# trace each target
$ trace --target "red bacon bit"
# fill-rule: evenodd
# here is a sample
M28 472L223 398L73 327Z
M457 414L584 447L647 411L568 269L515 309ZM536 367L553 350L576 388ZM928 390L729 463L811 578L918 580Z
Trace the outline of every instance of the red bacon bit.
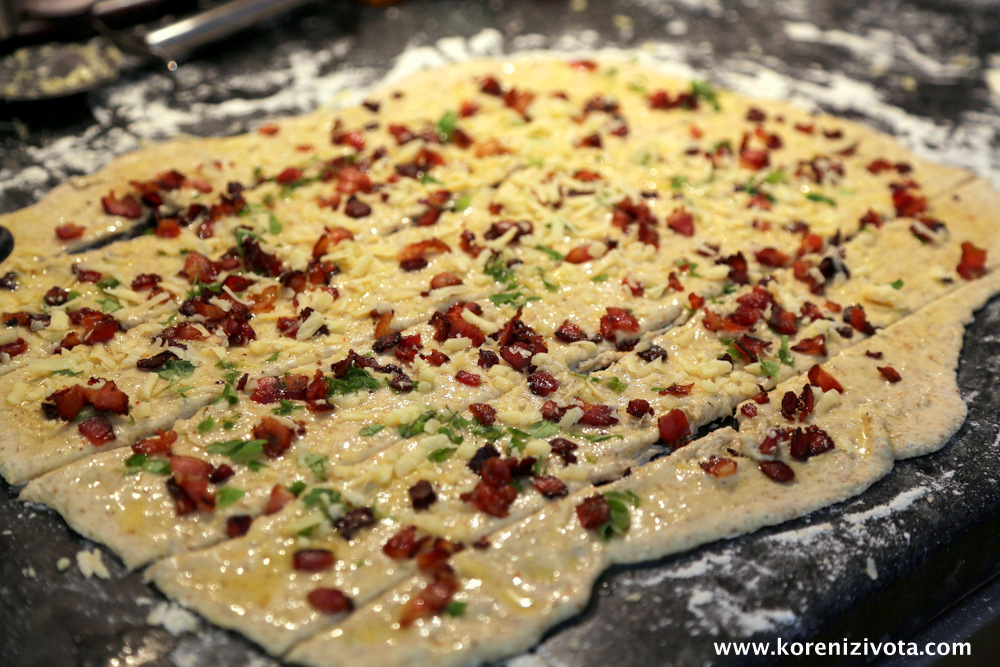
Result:
M682 384L673 383L668 387L657 392L660 395L682 396L689 395L693 389L694 383Z
M456 381L470 387L476 387L480 386L482 379L480 375L461 370L455 376Z
M611 510L610 505L605 497L600 494L596 494L583 500L576 508L576 514L582 527L588 530L596 530L607 523L611 517Z
M623 279L621 283L630 292L633 297L642 297L644 293L644 287L640 281L633 277L630 276Z
M823 249L824 242L823 237L814 233L805 233L803 237L796 254L798 257L802 257L807 254L816 253Z
M676 233L686 237L690 237L694 235L694 217L682 206L674 209L667 217L666 222L667 226Z
M293 183L302 179L304 175L301 169L294 167L287 167L278 174L275 178L275 182L282 185Z
M798 352L815 356L826 356L827 352L825 335L819 334L817 336L803 339L791 347L792 350Z
M512 89L503 94L504 105L520 114L526 120L530 120L527 113L528 108L535 97L534 92Z
M82 344L93 345L99 343L106 343L111 340L116 333L122 329L119 322L109 315L103 313L99 313L88 308L83 308L70 314L71 321L83 327L83 335L81 340Z
M590 244L586 244L572 249L565 255L565 261L574 264L580 264L597 258L590 251Z
M629 415L637 419L641 419L646 415L653 415L654 411L649 402L643 399L634 399L629 401L626 411Z
M759 464L760 471L775 482L784 483L791 482L794 478L794 472L785 462L774 460L776 461L764 461Z
M433 350L430 354L426 355L422 354L419 356L431 366L435 367L439 367L450 360L450 359L439 350Z
M270 458L278 458L290 447L293 430L274 417L268 416L253 428L253 438L266 441L263 447L264 453Z
M832 375L819 365L815 364L808 370L808 378L811 384L820 388L825 392L833 390L843 393L843 386Z
M61 240L65 241L77 239L83 236L83 235L87 228L73 223L64 223L64 224L57 226L55 230L56 236Z
M474 102L466 100L461 103L459 110L459 116L463 118L471 117L480 111L480 106Z
M901 376L892 366L877 367L877 369L887 381L891 383L896 383L901 381Z
M742 405L740 409L741 414L748 418L753 418L757 416L758 412L757 406L753 403L747 403Z
M733 459L712 455L705 461L699 462L700 467L707 473L713 477L722 478L729 477L736 473L737 467L737 462Z
M846 308L843 315L844 321L852 326L856 330L869 335L873 335L875 331L874 327L867 321L867 317L863 307L859 305L853 305Z
M13 358L27 351L28 347L26 341L22 338L17 338L15 341L0 345L0 355L7 354L9 358Z
M294 553L293 558L293 569L297 571L310 572L321 572L327 570L334 565L336 559L332 551L324 549L302 549Z
M416 527L411 525L405 527L388 539L382 548L383 553L390 558L394 560L405 560L411 558L415 555L420 543L416 539Z
M129 194L119 199L112 192L105 196L101 200L104 211L109 215L118 216L131 219L138 219L142 214L142 206L133 194Z
M98 414L90 417L79 423L78 428L79 432L87 438L92 445L99 446L107 442L115 440L113 426L106 416L102 414Z
M431 290L447 287L461 285L462 283L461 279L453 273L449 272L444 272L436 275L431 279L430 286Z
M217 264L194 250L186 254L184 266L181 273L192 285L197 282L204 283L211 283L218 275L220 268Z
M716 260L716 264L725 264L729 265L730 269L728 276L729 280L737 284L749 284L748 268L748 264L746 259L742 252L738 253Z
M602 141L600 136L598 133L594 133L579 139L576 143L576 147L602 148Z
M314 245L312 253L314 258L319 258L326 254L333 247L346 240L354 240L354 234L345 228L337 226L338 227L325 228L323 234Z
M612 406L584 403L575 407L580 407L584 410L584 414L578 421L579 424L593 426L610 426L620 422L616 416L616 408Z
M971 280L982 277L986 273L985 264L987 254L986 250L978 247L967 241L961 244L962 254L961 260L957 267L958 274L965 280Z
M868 209L864 215L860 218L859 222L862 228L863 227L870 225L876 228L880 228L883 224L883 220L879 214L871 209Z
M623 308L609 307L606 310L607 314L601 317L600 322L600 330L602 338L609 342L616 342L618 349L623 349L623 345L627 341L619 341L617 332L636 333L639 331L640 327L639 321L630 313Z
M742 335L733 342L734 347L746 358L752 362L756 362L766 351L771 346L770 342L747 335Z
M410 497L413 508L418 511L426 509L436 502L437 495L429 481L421 479L407 490Z
M213 465L196 457L172 455L169 459L173 476L168 484L168 488L175 499L177 514L183 515L198 511L209 511L214 509L216 503L215 496L209 488L210 476L213 470Z
M556 498L568 495L568 488L561 480L554 476L550 475L536 475L533 479L533 484L536 490L545 498Z
M318 587L309 592L307 596L307 600L312 607L319 612L330 615L350 612L354 610L354 603L352 599L338 589L325 587Z
M741 151L739 161L740 167L753 170L760 170L766 168L770 163L769 156L766 150L756 149L746 149Z
M294 494L282 485L277 484L272 487L267 504L265 508L265 514L270 515L274 514L280 511L290 502L294 501L296 497Z
M489 405L484 403L474 403L469 406L470 411L479 423L485 425L492 425L496 419L496 409Z
M667 91L660 90L650 94L647 98L651 109L658 110L669 110L676 109L695 110L699 107L698 99L695 95L689 92L681 92L675 97L671 96Z
M79 282L92 284L100 281L102 277L102 273L92 270L84 269L80 264L73 264L71 268L72 272Z
M363 133L357 130L350 130L350 131L335 133L332 138L333 145L346 145L351 147L360 152L365 147L365 137Z
M480 511L499 518L508 516L510 506L517 498L517 490L511 483L511 475L510 468L498 457L494 456L484 462L480 470L481 480L471 492L462 494L460 499L471 504Z
M149 437L138 441L132 444L131 448L134 453L150 455L163 454L170 454L172 445L177 439L177 433L173 430L166 431L159 429L156 436Z
M461 233L459 245L460 249L468 255L474 258L478 256L485 248L475 243L476 237L474 233L464 229Z
M813 456L821 454L834 448L834 444L827 432L812 424L804 429L797 428L792 432L789 447L791 457L799 461L804 461Z
M278 134L279 130L279 126L273 123L266 123L258 128L258 133L264 136L273 136Z
M568 63L569 67L581 73L589 73L594 71L597 69L597 65L594 61L586 60L575 60Z
M796 333L798 329L798 321L794 313L786 310L776 302L772 306L772 314L768 322L769 326L777 333L787 335L792 335Z
M907 181L902 184L894 184L892 198L897 217L914 217L926 211L928 203L927 198L914 195L910 191L910 187L916 187L912 181Z
M434 338L437 342L443 342L448 339L461 337L468 338L475 347L479 347L485 340L485 334L475 325L466 321L461 314L463 310L467 309L474 314L481 315L482 311L481 307L473 303L457 303L452 306L445 313L435 312L430 321L435 331Z
M428 263L426 257L430 254L451 252L451 248L442 241L436 238L432 238L426 240L413 243L406 245L401 251L398 258L401 268L405 271L414 271L426 267Z
M788 429L782 428L772 428L757 449L764 455L771 455L782 442L786 441L789 437L789 433Z
M249 530L253 521L253 517L249 515L235 515L227 518L226 523L226 535L230 538L235 538L246 534Z
M559 388L559 382L548 371L537 371L529 375L528 380L529 388L534 395L541 396L548 396Z
M443 612L458 589L458 583L454 576L443 576L432 581L418 594L410 599L404 608L399 621L401 627L408 627L418 620L438 615Z
M679 409L673 409L658 418L658 428L661 441L666 445L674 449L678 448L684 445L691 434L689 422L685 413Z
M787 267L791 259L788 255L772 247L767 247L755 254L757 262L765 266L771 267L782 268Z

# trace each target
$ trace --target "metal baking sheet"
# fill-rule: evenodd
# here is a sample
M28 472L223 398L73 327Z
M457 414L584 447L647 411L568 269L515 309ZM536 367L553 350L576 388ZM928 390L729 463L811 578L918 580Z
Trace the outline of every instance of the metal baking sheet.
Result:
M823 106L890 131L926 155L971 168L1000 185L1000 103L987 85L1000 63L1000 13L990 0L762 3L750 0L588 1L416 0L381 9L327 0L200 53L173 77L152 68L130 74L115 86L56 104L0 107L0 212L28 205L65 178L92 171L119 152L181 132L198 135L237 133L268 116L291 114L335 101L336 91L373 82L390 70L401 51L428 62L445 61L457 51L505 52L529 48L641 48L650 41L663 53L722 86L772 71L790 96L816 100ZM550 632L532 654L511 661L519 665L773 664L776 658L718 659L714 642L734 640L901 640L1000 571L1000 392L992 391L1000 374L1000 301L994 299L968 330L958 378L970 412L964 427L940 453L904 462L862 496L793 522L649 564L612 570L600 580L591 605L577 618ZM166 599L103 551L111 580L85 579L74 564L78 551L99 548L72 533L55 513L16 502L16 489L0 483L0 653L4 665L277 665L243 638L202 623L197 631L174 635L146 619ZM56 569L61 557L74 563L67 571Z

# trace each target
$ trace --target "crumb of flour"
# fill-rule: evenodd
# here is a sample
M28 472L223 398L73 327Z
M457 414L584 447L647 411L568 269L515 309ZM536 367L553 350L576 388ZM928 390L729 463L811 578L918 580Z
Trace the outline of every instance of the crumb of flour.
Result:
M77 566L84 577L88 579L95 576L100 579L110 579L110 574L107 568L103 562L101 552L96 548L90 551L82 550L76 554Z
M175 636L197 630L199 626L198 618L194 614L175 604L166 602L162 602L151 610L146 619L148 625L162 627Z
M60 557L56 563L56 567L59 572L63 572L69 569L72 565L72 561L67 557Z

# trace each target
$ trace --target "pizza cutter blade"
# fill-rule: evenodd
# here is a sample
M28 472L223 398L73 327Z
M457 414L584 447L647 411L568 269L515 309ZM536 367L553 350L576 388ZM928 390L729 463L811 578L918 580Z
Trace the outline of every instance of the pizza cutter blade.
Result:
M0 60L0 98L13 102L28 102L56 99L88 91L117 79L123 67L136 65L147 59L159 60L170 70L176 69L179 60L193 50L236 33L260 22L283 14L315 0L233 0L150 32L113 32L95 21L95 27L103 35L82 43L53 43L21 48Z
M4 227L0 226L0 264L13 252L14 244L14 239L12 234Z

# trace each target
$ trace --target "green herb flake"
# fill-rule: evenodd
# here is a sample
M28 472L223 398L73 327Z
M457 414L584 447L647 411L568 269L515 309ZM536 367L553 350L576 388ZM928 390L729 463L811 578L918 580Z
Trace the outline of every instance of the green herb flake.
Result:
M775 377L778 373L780 368L777 362L769 360L761 360L760 363L761 367L765 374L771 377Z
M610 491L603 494L610 507L610 519L597 530L602 540L609 540L613 537L626 535L631 525L631 508L638 508L640 503L638 496L633 491Z
M786 173L782 170L776 170L767 176L764 180L765 183L772 184L777 184L782 183L786 181Z
M562 261L565 259L565 255L553 249L546 246L540 245L535 245L535 249L545 254L554 261Z
M360 431L360 435L366 437L375 435L382 431L386 427L380 423L374 423L364 426Z
M265 362L273 362L277 361L279 356L279 352L275 352L266 359Z
M127 475L135 474L141 471L145 471L162 475L166 475L171 473L171 467L168 460L160 458L150 458L148 455L139 453L131 456L125 461Z
M401 424L398 428L399 435L403 438L408 439L424 433L424 428L429 421L437 416L436 410L429 410L413 421L405 424Z
M709 104L716 111L720 111L721 107L718 98L717 92L711 84L703 80L696 80L691 82L691 93L700 101Z
M898 279L889 284L891 287L896 290L900 290L904 285L904 281L902 279Z
M458 118L458 114L453 111L447 111L440 118L435 125L436 132L442 141L447 142L451 140L457 126Z
M829 205L834 207L837 205L835 200L831 198L824 195L818 193L810 192L805 195L806 199L815 202L821 203L825 203Z
M194 373L195 365L189 361L181 359L171 359L155 372L161 377L169 382L172 382L189 377Z
M311 490L301 498L304 505L309 508L319 506L325 509L338 504L343 504L340 492L333 489L319 487Z
M496 252L490 256L485 265L483 270L484 274L493 278L496 282L505 284L511 289L517 282L516 274L508 267L502 255Z
M69 369L61 369L50 372L52 376L63 376L76 377L81 375L83 371L73 371Z
M215 426L215 422L214 417L210 416L200 422L197 426L197 430L199 434L204 434L212 430Z
M541 300L538 296L526 294L518 290L511 292L495 294L489 297L490 301L496 305L500 305L507 304L514 308L521 308L528 303Z
M781 341L781 347L778 353L779 360L783 364L790 367L794 366L794 360L789 350L789 338L787 335L783 335Z
M122 307L117 299L111 298L97 300L97 303L100 304L103 313L111 313L121 309Z
M353 367L352 366L342 378L325 377L328 387L328 395L349 395L363 390L374 391L380 388L381 383L364 369Z
M100 279L96 284L99 289L103 291L111 289L118 287L121 283L115 278L111 276L107 276Z
M233 487L223 486L218 489L216 501L216 508L224 508L233 504L239 500L246 494L245 490L238 489Z
M304 409L304 405L299 405L292 401L287 399L281 399L280 402L279 407L272 409L272 413L279 416L289 416L295 411Z
M467 603L465 602L456 601L452 600L445 606L444 613L453 617L459 617L465 614Z
M609 279L608 274L600 274L592 277L591 280L592 282L597 283L603 282Z
M560 431L558 424L551 421L543 420L531 424L527 429L527 433L531 438L540 439L546 439L556 436Z
M440 463L449 460L458 448L452 447L443 447L445 448L440 448L433 451L427 455L427 460L436 463Z
M423 184L433 184L442 185L444 183L427 172L420 177L419 181Z
M263 446L268 441L261 439L254 439L248 440L235 439L231 440L212 442L206 449L207 453L224 455L236 462L243 463L247 463L255 457L263 453Z
M326 479L326 465L328 462L328 457L317 453L307 452L303 458L306 467L318 477L322 479Z
M608 388L617 393L622 393L626 390L628 385L617 377L611 377L604 383Z
M307 484L303 480L298 480L288 487L287 487L290 493L297 497L307 488Z

